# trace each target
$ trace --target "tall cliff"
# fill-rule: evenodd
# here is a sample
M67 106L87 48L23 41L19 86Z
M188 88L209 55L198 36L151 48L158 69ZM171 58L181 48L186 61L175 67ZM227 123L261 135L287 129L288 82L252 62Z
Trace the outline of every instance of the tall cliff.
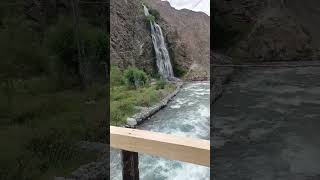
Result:
M315 59L319 58L318 54L320 45L320 38L319 34L320 26L320 22L316 20L320 19L320 1L314 0L262 0L258 1L254 0L235 0L231 1L217 0L212 1L214 17L213 27L214 47L215 51L222 51L231 56L235 59L243 61L273 61L286 60Z
M129 66L136 66L141 69L142 69L150 74L154 74L155 70L155 58L153 50L152 40L146 23L146 19L143 11L142 2L138 0L110 0L110 50L111 64L117 65L121 68L125 68Z
M173 67L176 76L181 76L185 75L185 78L193 80L204 80L209 78L209 58L210 20L209 16L204 13L187 10L177 10L170 6L168 2L157 0L144 0L144 2L149 8L159 12L159 18L156 20L160 25L163 31ZM155 73L157 70L155 63L156 61L150 33L150 26L144 15L142 5L142 1L138 0L111 0L111 10L110 17L111 31L110 35L111 63L123 68L134 65L144 70L149 73Z
M210 59L210 17L206 14L202 12L196 12L186 9L178 10L172 7L167 1L155 0L145 0L145 3L151 8L157 10L160 14L160 24L163 28L163 30L167 40L170 53L173 63L177 65L187 71L186 78L194 80L201 80L208 79L210 73L209 69Z

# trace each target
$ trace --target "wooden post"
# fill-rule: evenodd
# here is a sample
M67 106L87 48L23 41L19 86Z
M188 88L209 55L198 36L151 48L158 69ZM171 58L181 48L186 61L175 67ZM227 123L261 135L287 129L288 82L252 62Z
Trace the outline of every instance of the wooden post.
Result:
M133 152L122 150L122 172L123 180L139 180L139 170L138 166L139 164L138 153L134 152Z

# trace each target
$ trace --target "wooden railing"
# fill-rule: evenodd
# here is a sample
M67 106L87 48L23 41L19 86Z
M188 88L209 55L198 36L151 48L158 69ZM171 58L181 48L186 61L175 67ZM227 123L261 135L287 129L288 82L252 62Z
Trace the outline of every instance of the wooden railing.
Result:
M175 136L162 133L153 132L142 130L110 126L110 143L111 147L122 150L122 156L123 168L122 172L123 176L123 179L139 180L138 159L138 153L144 153L163 157L167 159L181 161L200 165L205 166L210 166L210 142L206 140L190 138Z

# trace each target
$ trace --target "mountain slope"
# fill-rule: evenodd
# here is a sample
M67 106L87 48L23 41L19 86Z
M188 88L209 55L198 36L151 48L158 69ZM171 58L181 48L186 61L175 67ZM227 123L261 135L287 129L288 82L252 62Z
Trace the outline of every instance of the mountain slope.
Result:
M319 5L319 1L313 0L300 1L296 0L263 0L259 1L249 0L243 1L239 0L229 1L213 0L214 14L214 24L213 28L216 39L214 46L215 50L223 51L236 59L243 61L269 61L288 60L311 59L316 59L320 42L318 32L320 29L320 23L315 20L320 18Z
M177 10L171 7L169 3L158 0L145 0L144 2L150 10L153 9L159 12L160 16L156 21L161 26L170 55L175 75L179 78L183 76L187 79L192 80L207 80L209 77L209 61L210 17L204 13L200 12L195 12L188 10ZM110 25L111 29L110 38L111 64L116 65L124 70L129 66L136 66L150 74L157 74L156 59L153 47L150 31L150 25L145 16L143 10L142 1L136 0L124 1L126 0L111 0Z
M176 63L189 71L187 78L195 80L196 79L206 79L209 77L209 73L210 41L210 17L202 12L195 12L187 9L177 10L170 6L169 2L165 1L157 0L146 0L145 2L150 8L155 9L159 12L161 18L159 23L163 28L164 33L167 39L168 46L171 50L171 56L175 64ZM175 43L171 42L175 40Z
M140 1L136 0L124 1L126 0L111 0L110 5L110 42L111 64L116 65L123 69L129 66L133 66L134 65L152 75L155 71L155 62L153 50L152 40L146 23L142 5Z

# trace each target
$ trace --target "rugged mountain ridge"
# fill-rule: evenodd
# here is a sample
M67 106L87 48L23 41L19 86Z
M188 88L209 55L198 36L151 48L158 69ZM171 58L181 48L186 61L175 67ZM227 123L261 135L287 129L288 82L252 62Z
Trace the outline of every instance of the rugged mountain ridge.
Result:
M168 2L157 0L145 0L144 3L148 8L153 9L159 12L160 16L157 22L161 27L163 31L173 67L176 76L186 75L186 79L193 80L207 80L209 77L209 58L210 20L209 16L204 13L187 10L177 10L170 6ZM118 66L123 69L131 65L134 65L150 74L156 73L156 61L150 33L150 27L143 12L142 1L136 0L111 0L110 17L110 25L111 29L110 38L111 63Z
M320 19L320 2L315 0L308 0L304 1L294 0L263 0L259 1L251 0L235 0L231 1L215 0L211 3L213 3L214 22L213 27L213 33L216 38L214 45L215 51L221 51L237 60L246 61L269 61L311 59L318 59L320 41L318 33L320 29L320 24L316 19Z

